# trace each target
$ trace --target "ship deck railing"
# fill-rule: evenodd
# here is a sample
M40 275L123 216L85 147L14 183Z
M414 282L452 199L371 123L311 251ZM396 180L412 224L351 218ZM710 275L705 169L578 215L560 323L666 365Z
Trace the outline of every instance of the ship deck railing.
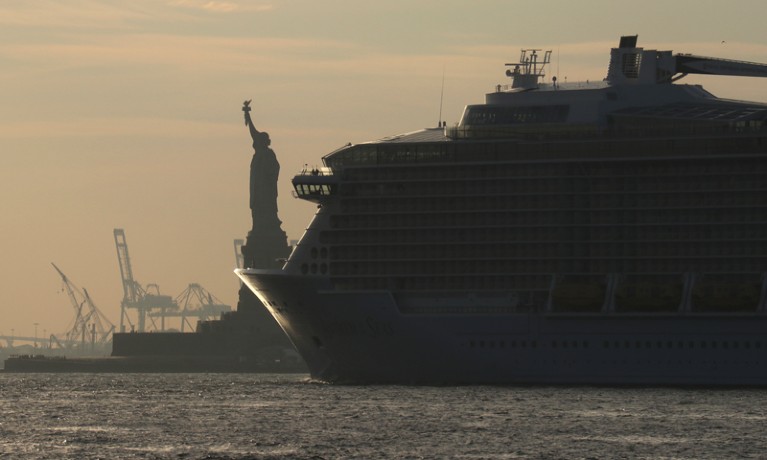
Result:
M454 126L445 128L445 136L451 139L516 139L524 141L530 141L588 139L598 140L603 139L625 139L654 137L659 138L671 137L726 136L742 136L767 135L767 125L763 122L755 122L751 125L741 125L737 123L725 125L706 123L692 123L681 120L678 124L672 123L654 127L650 126L631 127L627 126L618 126L606 127L592 124L574 125L570 124L506 125L486 125Z
M331 168L327 167L314 167L310 168L306 164L303 169L298 173L297 172L296 176L333 176L333 172Z

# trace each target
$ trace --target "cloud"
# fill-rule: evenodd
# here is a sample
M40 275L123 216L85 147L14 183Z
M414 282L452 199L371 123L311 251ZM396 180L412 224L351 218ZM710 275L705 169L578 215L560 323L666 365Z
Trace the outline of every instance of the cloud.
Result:
M84 75L98 77L97 69L113 72L120 71L127 75L146 74L149 68L154 75L187 75L256 73L261 74L282 75L305 71L309 65L319 65L332 55L357 54L358 47L349 43L331 40L260 37L228 37L190 36L150 33L116 33L104 34L95 41L91 35L67 34L66 40L38 43L31 41L20 43L0 43L0 58L16 63L0 76L0 80L26 78L42 72L54 72L88 70Z
M39 138L43 132L46 137L59 138L120 137L135 137L139 136L173 138L201 138L224 137L238 131L239 124L233 123L218 123L154 117L113 118L83 118L60 120L41 120L12 122L0 124L0 139L12 139Z
M228 1L190 0L175 0L168 3L172 6L175 6L221 13L244 12L244 11L253 12L265 12L274 10L274 6L270 4L244 4L236 2Z
M29 29L40 28L62 31L70 30L88 30L93 32L123 30L140 30L150 24L196 22L206 19L197 12L230 13L260 13L274 10L274 6L268 3L245 3L222 0L172 0L165 3L149 0L133 0L129 2L118 0L73 0L65 2L50 0L16 1L0 3L0 25Z
M88 29L97 31L130 29L135 27L132 23L142 20L149 20L156 16L158 10L150 3L140 1L132 2L128 8L124 4L107 1L77 0L62 2L41 0L32 2L9 2L0 4L0 23L9 27L38 28L73 30L74 29Z

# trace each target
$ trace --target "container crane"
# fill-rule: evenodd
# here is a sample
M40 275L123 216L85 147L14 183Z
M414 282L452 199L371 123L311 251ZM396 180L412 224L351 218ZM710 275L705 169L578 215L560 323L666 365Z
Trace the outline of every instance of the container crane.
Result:
M124 229L114 229L114 236L124 295L121 305L120 332L125 332L125 322L131 323L127 313L127 309L136 309L138 314L138 332L145 332L147 314L154 309L159 309L163 311L172 310L178 310L178 306L170 296L160 294L159 287L155 284L149 284L145 290L134 278ZM151 314L149 319L156 330Z
M220 300L213 295L198 283L191 283L185 290L174 299L174 303L180 307L179 311L169 313L161 311L150 314L150 316L159 316L163 318L163 326L165 317L181 317L181 332L185 332L186 325L192 330L195 329L189 321L189 317L196 318L201 321L206 321L219 318L224 313L232 311L231 306L223 304Z
M68 278L54 263L51 264L60 275L64 284L64 288L75 311L75 317L72 326L61 339L51 334L52 341L56 341L59 345L70 349L74 348L79 344L81 350L85 350L88 341L93 349L98 345L105 345L110 339L115 327L95 305L86 289L81 289L74 285Z

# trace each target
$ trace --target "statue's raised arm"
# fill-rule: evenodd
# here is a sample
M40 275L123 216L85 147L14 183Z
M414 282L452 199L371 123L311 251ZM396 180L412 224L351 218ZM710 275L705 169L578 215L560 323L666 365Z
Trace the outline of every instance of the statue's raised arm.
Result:
M252 121L250 114L251 109L250 104L252 100L245 100L243 103L244 120L250 131L251 136L253 140L253 147L255 151L266 148L271 144L267 133L261 132L256 129Z
M251 109L250 104L252 99L243 101L243 106L242 110L244 113L244 119L245 125L249 127L251 133L251 137L255 140L257 135L259 132L254 126L250 114Z

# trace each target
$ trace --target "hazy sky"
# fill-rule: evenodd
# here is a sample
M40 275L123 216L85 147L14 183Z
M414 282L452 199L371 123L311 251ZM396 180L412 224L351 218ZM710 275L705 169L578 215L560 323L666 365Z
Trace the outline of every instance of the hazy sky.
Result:
M112 230L124 227L137 281L159 284L163 294L175 296L196 281L226 303L236 305L233 238L243 238L249 228L248 170L252 147L240 110L243 99L253 99L252 115L258 128L269 132L281 165L279 212L289 238L298 240L316 207L291 197L290 177L305 164L318 165L323 155L348 142L356 143L437 125L443 70L445 78L443 120L456 123L465 104L479 102L497 83L505 83L503 63L516 60L522 47L552 48L561 82L604 78L610 49L622 34L639 34L639 46L767 63L767 1L601 1L425 0L349 1L331 0L259 1L156 0L70 1L4 0L0 9L0 334L32 335L38 322L38 335L65 332L74 312L50 263L55 262L77 285L87 288L96 304L116 324L122 292ZM690 76L682 82L699 83L721 97L767 101L767 80Z

